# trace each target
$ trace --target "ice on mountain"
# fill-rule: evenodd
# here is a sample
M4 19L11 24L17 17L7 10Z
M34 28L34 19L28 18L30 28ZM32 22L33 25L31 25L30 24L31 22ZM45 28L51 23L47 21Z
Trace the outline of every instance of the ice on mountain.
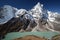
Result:
M54 12L48 11L48 17L49 21L57 23L59 23L60 19L59 21L60 17L60 14L56 12Z
M28 11L24 9L20 9L15 13L16 17L18 17L26 13Z
M60 14L57 12L47 11L48 13L48 19L47 20L49 21L47 21L50 26L48 26L49 30L52 29L51 32L52 30L56 31L60 31Z
M47 11L48 15L48 20L53 22L55 20L54 15L51 11Z
M42 15L43 5L38 2L31 10L33 17L41 18Z
M11 17L12 19L15 15L14 10L13 12L13 7L9 5L5 5L1 8L4 9L0 11L2 11L0 14L2 14L2 16L0 17L4 16L2 17L4 18L0 18L0 24L3 24L9 21L10 19L11 21Z

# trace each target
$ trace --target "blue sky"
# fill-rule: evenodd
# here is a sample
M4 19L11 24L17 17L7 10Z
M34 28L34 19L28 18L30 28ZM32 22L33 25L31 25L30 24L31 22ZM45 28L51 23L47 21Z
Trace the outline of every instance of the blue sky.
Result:
M44 5L44 8L51 11L58 12L60 13L60 0L0 0L0 7L2 7L4 5L10 5L17 8L24 8L28 10L32 8L33 6L37 4L37 2L39 2Z

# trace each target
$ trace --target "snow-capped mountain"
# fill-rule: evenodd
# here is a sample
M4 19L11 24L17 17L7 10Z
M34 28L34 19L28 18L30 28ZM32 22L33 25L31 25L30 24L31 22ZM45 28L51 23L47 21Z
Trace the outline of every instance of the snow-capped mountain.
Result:
M18 9L14 7L8 5L4 5L1 9L0 7L0 24L3 24L7 22L12 18L14 17L18 17L26 13L30 14L31 15L35 18L40 18L40 19L44 16L45 18L47 13L49 15L47 16L49 20L49 21L54 22L52 21L56 21L55 18L58 18L59 21L60 15L60 14L56 13L57 12L46 11L46 13L45 13L43 8L43 4L41 4L38 2L32 9L28 11L25 9ZM44 14L44 15L43 16L43 14Z
M48 19L49 21L54 22L59 24L60 22L60 14L59 14L56 12L47 11L48 15Z
M21 16L28 12L26 9L20 9L15 13L16 17L17 17Z
M50 26L49 25L47 29L51 30L52 31L57 31L55 32L60 31L60 14L57 12L47 11L48 13L48 17L47 21Z
M53 12L49 11L48 12L48 19L53 22L55 20Z
M8 21L11 20L14 16L15 18L20 18L19 20L22 20L23 21L26 22L26 20L25 19L29 19L29 21L33 23L35 21L37 23L37 26L35 26L36 28L34 30L39 30L39 31L46 30L47 29L49 31L50 30L50 31L60 31L60 14L58 14L58 12L53 12L48 10L48 11L43 8L43 4L40 4L39 2L33 8L27 11L26 9L18 9L9 5L4 5L3 7L0 8L0 25L3 24L7 23ZM39 19L42 19L42 21L40 22ZM24 15L23 17L20 16ZM37 21L36 19L38 19ZM41 28L42 30L40 30ZM24 14L25 14L25 15ZM25 19L24 18L25 18ZM24 19L24 20L23 19ZM14 20L13 20L14 21ZM14 26L15 27L15 26ZM36 29L37 28L37 29Z
M3 24L9 21L10 19L11 21L11 18L15 17L15 13L17 10L18 9L14 8L13 7L8 5L4 5L0 10L0 16L1 14L0 19L0 24Z
M32 13L33 17L41 18L42 16L43 4L40 4L39 2L29 11Z

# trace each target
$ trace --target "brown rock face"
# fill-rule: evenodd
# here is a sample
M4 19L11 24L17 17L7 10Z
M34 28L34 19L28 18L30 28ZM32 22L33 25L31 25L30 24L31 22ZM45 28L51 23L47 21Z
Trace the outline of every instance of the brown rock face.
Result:
M27 35L29 36L26 36L15 39L13 40L47 40L47 39L40 37L32 35Z
M54 36L53 36L51 40L60 40L60 35L56 35Z

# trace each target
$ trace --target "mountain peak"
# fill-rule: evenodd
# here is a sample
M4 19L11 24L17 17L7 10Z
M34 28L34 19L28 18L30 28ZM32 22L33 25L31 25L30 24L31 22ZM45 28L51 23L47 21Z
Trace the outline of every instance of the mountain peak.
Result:
M39 1L31 10L34 16L35 17L39 17L37 18L42 17L43 6L42 3L41 5Z
M4 24L5 23L12 19L14 16L15 18L15 12L17 11L16 8L13 7L9 5L4 5L0 10L0 16L1 14L0 19L0 24ZM1 11L1 9L2 9L2 10Z
M40 2L38 2L35 6L34 8L38 8L43 7L42 3L41 5Z

